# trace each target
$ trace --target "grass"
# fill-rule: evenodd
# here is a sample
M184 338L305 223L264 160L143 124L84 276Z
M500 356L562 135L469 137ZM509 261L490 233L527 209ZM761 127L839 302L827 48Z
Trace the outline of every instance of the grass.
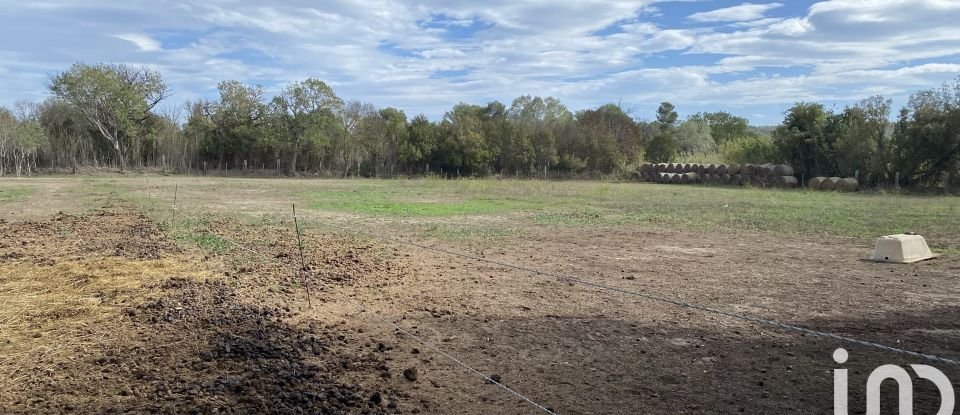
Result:
M436 217L466 215L487 215L508 211L521 210L527 205L523 201L485 197L478 195L462 198L450 198L445 195L436 195L424 193L416 194L393 192L388 189L374 191L364 190L342 190L313 192L309 196L311 209L359 213L375 216L422 217ZM437 196L441 199L431 199Z
M172 233L174 241L180 244L197 246L205 251L216 253L221 253L226 252L233 248L233 244L225 239L213 233L206 230L210 221L206 218L188 217L184 218L181 216L173 228Z
M194 279L204 279L212 276L209 272L198 269L196 264L191 264L175 259L136 261L118 257L86 257L82 258L57 258L55 265L39 265L26 261L16 261L0 264L0 297L5 298L0 304L0 323L5 334L5 341L0 342L0 394L21 386L19 379L29 377L33 370L24 370L52 356L73 353L104 342L104 337L118 333L122 309L142 300L152 287L173 275ZM90 327L99 327L96 333Z
M174 240L182 244L191 244L210 252L221 253L226 252L232 248L232 244L228 241L212 233L200 232L192 233L179 233L174 236Z
M603 226L651 226L690 228L706 230L747 230L773 233L830 235L861 238L910 231L928 235L933 238L955 238L960 232L960 198L872 193L850 194L796 190L639 184L634 183L471 180L439 181L435 180L377 181L353 181L351 188L308 192L311 209L332 212L347 212L366 216L399 218L468 216L473 215L495 219L511 217L520 222L550 226L578 227ZM466 224L458 224L461 230L439 228L428 231L436 235L469 236L476 229ZM499 230L493 233L505 238L510 233ZM489 236L482 231L476 233L481 237Z
M33 193L33 189L23 186L21 187L0 187L0 202L17 202L21 201L25 199Z
M147 202L144 177L128 178L62 178L60 185L75 188L70 197L75 205L83 201L84 193L119 196L144 209L153 210L156 219L169 221L174 182L180 185L180 209L184 214L238 217L241 221L288 226L290 202L302 206L305 223L337 217L343 225L357 224L403 236L417 236L454 241L500 241L521 235L525 226L566 228L625 227L662 227L724 232L745 230L790 235L821 235L860 238L910 231L924 235L933 246L944 247L960 243L960 198L882 193L848 194L794 190L647 184L624 182L465 179L353 180L256 179L177 177L149 177L155 201ZM225 249L226 242L202 232L202 227L177 232L181 241L218 250ZM64 203L55 200L36 200L44 205ZM48 198L39 192L29 200ZM20 196L31 190L17 190Z

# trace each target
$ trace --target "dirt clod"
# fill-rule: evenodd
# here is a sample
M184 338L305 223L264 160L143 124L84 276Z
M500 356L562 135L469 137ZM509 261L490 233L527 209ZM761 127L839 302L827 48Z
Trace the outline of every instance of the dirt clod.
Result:
M418 372L417 368L413 367L404 370L403 373L404 378L405 378L410 381L416 381L418 378Z

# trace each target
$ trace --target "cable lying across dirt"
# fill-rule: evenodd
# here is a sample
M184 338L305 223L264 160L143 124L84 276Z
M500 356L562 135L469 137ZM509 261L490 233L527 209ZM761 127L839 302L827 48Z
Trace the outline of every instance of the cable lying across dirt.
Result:
M367 309L362 302L339 292L321 279L314 277L314 281L318 282L325 288L332 292L336 293L353 304L360 313L367 312L379 320L391 326L398 331L410 337L425 347L429 348L469 371L483 378L488 383L497 385L506 391L527 402L546 413L552 415L557 415L553 410L516 391L511 388L470 366L431 343L412 333L393 322L378 314ZM232 239L221 234L211 231L211 233L237 247L250 253L268 258L282 265L285 263L274 257L247 247Z
M484 379L488 383L496 385L513 395L523 400L549 415L558 415L553 409L539 403L472 367L431 343L414 334L374 312L367 310L363 303L336 290L331 289L330 291L336 293L353 304L361 313L368 312L377 319L391 326L398 331L410 337L422 345L431 349L445 357L451 361ZM247 252L267 258L279 264L285 264L280 259L252 249L222 234L212 231L212 234ZM313 278L326 288L332 288L329 284L318 278ZM172 206L172 218L176 218L177 206L175 201ZM148 192L150 200L158 200Z
M960 360L888 346L883 344L861 340L833 333L820 331L796 325L784 323L771 319L726 311L711 307L669 298L661 295L627 290L566 275L542 271L538 269L517 265L435 247L390 236L374 234L369 232L321 222L315 222L320 226L378 240L413 246L444 254L530 273L584 286L643 298L680 307L716 314L752 323L775 327L783 330L803 333L836 340L889 352L902 354L927 360L956 366L960 366Z

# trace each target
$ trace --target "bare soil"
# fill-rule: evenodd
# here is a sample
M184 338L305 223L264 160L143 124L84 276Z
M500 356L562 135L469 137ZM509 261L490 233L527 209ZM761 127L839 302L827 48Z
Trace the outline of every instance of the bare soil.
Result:
M81 216L59 215L44 220L0 223L0 297L62 291L90 299L76 316L54 305L40 307L25 301L0 303L0 375L11 380L0 384L0 407L7 413L373 413L504 414L537 413L536 408L471 373L372 315L384 317L508 386L561 414L704 413L833 413L833 368L850 369L850 412L863 413L866 375L879 364L933 364L958 384L958 369L799 333L791 333L622 294L600 291L498 266L314 228L306 231L306 272L302 272L290 223L246 225L230 220L214 221L196 232L238 240L244 248L215 253L174 244L154 222L125 208L115 208ZM759 233L697 233L664 228L572 230L533 227L501 249L450 247L478 256L560 272L633 291L641 291L953 358L960 356L960 260L948 257L907 266L860 262L870 248L842 240L786 239ZM939 395L931 383L914 380L916 413L936 413ZM127 275L116 291L73 289L78 274L88 275L87 287L112 274ZM28 269L43 286L22 286L15 273ZM884 413L895 413L894 389L885 384ZM837 347L848 348L851 358L842 366L830 358ZM307 307L305 282L311 289L311 307Z

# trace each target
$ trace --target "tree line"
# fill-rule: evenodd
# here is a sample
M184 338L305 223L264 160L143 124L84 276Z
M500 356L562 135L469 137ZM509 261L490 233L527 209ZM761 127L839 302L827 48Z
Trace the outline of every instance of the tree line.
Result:
M747 119L725 112L701 112L680 120L674 105L663 101L649 122L618 103L573 112L555 98L523 95L508 104L495 101L482 105L458 103L438 121L431 121L421 114L409 119L404 110L340 98L330 86L317 78L294 82L270 98L262 86L226 80L218 84L219 98L169 105L170 92L159 73L144 67L79 63L49 79L50 97L41 103L19 102L11 109L0 107L0 174L28 175L45 168L76 171L87 166L127 169L159 168L186 173L208 170L267 170L289 175L392 177L403 175L441 174L447 176L517 175L526 177L557 173L580 176L628 174L641 163L697 160L731 163L789 163L803 176L851 176L858 173L869 182L888 183L896 171L902 174L902 182L936 186L946 173L960 173L960 80L914 94L894 119L890 100L877 95L836 111L818 103L799 102L787 110L783 122L771 130L750 126Z

